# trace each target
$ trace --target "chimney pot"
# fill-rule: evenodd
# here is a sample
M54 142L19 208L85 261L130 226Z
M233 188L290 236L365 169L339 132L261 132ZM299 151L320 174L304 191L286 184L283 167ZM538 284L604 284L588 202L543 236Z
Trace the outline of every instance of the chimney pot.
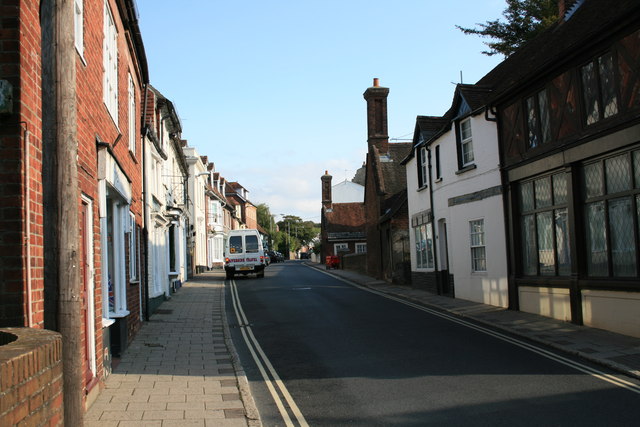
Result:
M374 78L373 81L373 87L379 87L379 78Z

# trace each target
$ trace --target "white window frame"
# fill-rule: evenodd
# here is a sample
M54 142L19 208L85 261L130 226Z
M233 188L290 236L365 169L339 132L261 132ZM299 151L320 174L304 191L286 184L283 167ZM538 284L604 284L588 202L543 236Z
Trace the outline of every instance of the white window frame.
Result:
M136 113L135 90L135 86L131 75L129 72L128 77L128 112L129 150L135 157L136 153L136 142L137 138L136 129Z
M82 58L84 54L84 34L83 28L84 24L83 13L83 0L74 0L74 43L77 50Z
M432 235L432 231L431 223L429 222L418 225L414 228L416 264L416 268L421 269L428 269L432 270L435 268L434 245L434 240Z
M471 165L474 161L473 140L472 136L471 117L462 120L459 124L460 136L460 150L461 162L463 167ZM468 130L468 136L464 136L465 130ZM467 123L469 128L466 129Z
M114 122L118 127L118 70L117 31L114 19L107 1L104 2L104 28L103 51L103 64L104 68L103 83L103 100Z
M356 243L355 246L355 253L358 254L362 254L367 253L367 244L365 243Z
M472 272L487 272L486 246L484 220L484 219L469 220L470 244L471 266Z
M344 248L348 249L349 248L348 243L335 243L334 246L334 255L337 255L339 250L339 249Z
M428 158L427 151L426 147L421 147L420 150L420 165L421 181L421 186L419 187L426 187L428 182Z

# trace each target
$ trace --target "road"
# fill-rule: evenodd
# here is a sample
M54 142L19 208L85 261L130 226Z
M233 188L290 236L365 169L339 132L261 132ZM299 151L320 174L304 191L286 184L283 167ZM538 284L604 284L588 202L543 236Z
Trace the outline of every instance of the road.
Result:
M301 263L290 262L269 265L264 279L240 277L227 282L227 315L232 336L265 426L392 426L462 425L467 426L528 425L638 425L640 418L640 387L623 388L594 374L591 369L607 373L582 361L553 353L517 339L498 336L480 327L440 313L421 310L350 285Z

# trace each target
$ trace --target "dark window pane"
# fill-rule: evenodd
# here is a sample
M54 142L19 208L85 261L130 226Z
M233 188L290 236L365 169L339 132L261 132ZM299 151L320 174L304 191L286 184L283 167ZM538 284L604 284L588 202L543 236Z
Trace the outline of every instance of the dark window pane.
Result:
M522 238L523 274L532 276L537 275L537 259L536 246L535 223L535 215L528 215L523 217L522 218Z
M528 131L529 147L533 148L539 145L540 141L538 139L538 120L534 98L531 97L526 100L527 108Z
M535 191L536 209L547 207L552 205L551 194L552 196L550 178L543 178L535 181Z
M607 194L610 194L628 190L631 188L631 171L627 155L622 155L613 158L607 159L605 161L606 180Z
M553 192L554 204L563 204L567 202L567 181L566 174L562 173L552 176L553 182Z
M249 253L253 253L258 252L259 248L258 240L257 236L253 235L247 235L245 238L246 248L246 252Z
M599 63L600 81L602 96L604 118L610 117L618 113L618 107L616 91L613 61L613 55L610 53L599 58Z
M555 275L554 246L553 241L552 212L537 213L536 220L537 218L538 255L541 275Z
M608 276L606 232L605 219L604 202L598 202L586 205L586 212L587 222L586 226L587 236L588 273L592 276Z
M521 209L523 212L530 211L534 209L533 186L533 182L528 182L520 185L520 195Z
M541 138L543 143L549 142L551 139L551 131L549 111L546 90L544 90L540 92L539 91L538 96L539 115Z
M585 189L586 197L589 198L600 196L603 194L603 183L602 168L600 163L594 163L584 167L584 173Z
M636 275L636 258L634 233L629 232L634 228L633 219L632 204L630 198L614 199L609 202L609 219L611 238L611 255L613 263L613 276L628 277Z
M236 253L240 253L243 251L242 236L231 236L229 239L229 252L232 254Z
M596 77L594 63L590 63L582 68L581 73L583 90L583 94L586 116L586 123L591 124L596 122L600 119L600 114L598 100L597 80Z
M633 154L633 165L635 181L635 188L640 188L640 151L634 151Z
M571 258L570 253L568 227L568 215L566 207L565 209L560 209L555 211L555 221L556 243L557 252L558 274L562 276L570 275L571 271Z

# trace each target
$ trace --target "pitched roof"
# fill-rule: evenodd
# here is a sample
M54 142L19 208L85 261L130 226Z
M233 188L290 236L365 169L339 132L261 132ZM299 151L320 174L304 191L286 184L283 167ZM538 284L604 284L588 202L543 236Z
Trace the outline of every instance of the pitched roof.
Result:
M610 0L586 0L568 20L560 20L538 36L524 45L476 83L494 88L492 99L497 99L505 92L529 83L536 75L551 73L587 50L591 50L594 45L625 25L637 21L640 10L640 2L636 0L617 0L614 5Z
M324 213L326 220L326 230L331 232L352 231L359 229L364 230L365 222L365 218L364 203L334 203L330 212L325 210Z
M378 191L383 194L391 196L400 191L406 191L406 172L404 167L401 162L408 154L412 149L412 143L389 143L387 154L380 154L376 147L372 147L374 152L373 161L373 165L377 175Z

